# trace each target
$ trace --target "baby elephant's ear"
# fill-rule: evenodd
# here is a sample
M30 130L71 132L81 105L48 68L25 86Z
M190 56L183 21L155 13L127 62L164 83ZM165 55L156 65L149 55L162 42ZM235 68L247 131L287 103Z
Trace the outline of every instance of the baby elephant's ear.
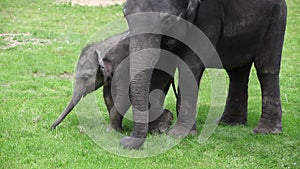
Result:
M99 57L98 59L101 72L103 75L105 83L106 82L109 81L110 78L111 80L112 74L113 65L112 62L108 60L105 58L103 58ZM98 53L99 56L99 51L96 50L95 53Z
M196 16L197 11L199 6L201 2L201 0L190 0L188 1L187 14L187 20L192 23L193 23Z
M98 60L99 63L102 58L101 52L97 50L94 51L94 56L96 60Z

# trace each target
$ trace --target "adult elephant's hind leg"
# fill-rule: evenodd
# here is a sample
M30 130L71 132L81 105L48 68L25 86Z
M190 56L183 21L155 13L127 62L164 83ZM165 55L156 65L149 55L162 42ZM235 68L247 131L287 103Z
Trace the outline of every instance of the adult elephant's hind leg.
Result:
M204 70L203 64L197 59L193 60L191 56L185 60L188 67L179 63L178 68L179 72L178 91L178 97L176 109L177 109L177 115L178 115L176 123L168 133L170 135L178 137L183 137L189 134L194 135L197 133L196 126L196 117L197 109L196 111L198 96L199 82L201 77Z
M264 37L264 42L260 54L256 57L254 61L261 87L262 93L262 112L260 120L257 126L253 131L255 133L282 133L282 111L280 97L279 77L281 57L284 39L285 30L286 24L286 5L283 0L282 3L274 7L271 14L273 19L269 21L270 23L269 28Z
M255 59L255 66L257 71L257 75L260 82L262 94L262 112L260 120L256 128L252 131L255 133L282 133L282 112L280 96L279 77L280 65L282 45L283 39L277 39L267 44L264 49L267 49L260 56Z
M221 118L221 122L226 124L233 125L242 125L246 124L247 120L248 97L248 88L249 74L252 64L252 63L247 65L240 68L231 69L227 69L227 73L228 73L230 79L229 92L227 97L226 106L223 114Z
M262 112L260 120L258 124L254 130L252 131L255 133L281 133L282 129L282 124L281 120L282 116L282 112L281 105L279 87L279 75L277 74L258 74L259 80L261 84L262 96Z

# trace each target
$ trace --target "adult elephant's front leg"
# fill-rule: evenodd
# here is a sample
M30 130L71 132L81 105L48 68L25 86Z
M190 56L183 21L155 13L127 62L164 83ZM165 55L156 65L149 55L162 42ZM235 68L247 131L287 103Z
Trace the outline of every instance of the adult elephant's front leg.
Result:
M130 41L130 51L131 55L129 61L130 59L130 95L132 107L134 124L133 129L131 136L123 137L120 141L120 143L124 148L137 149L141 147L145 140L148 132L149 114L149 94L151 77L152 73L152 69L155 65L159 59L160 53L159 51L160 45L161 36L151 35L138 35L131 38Z
M149 80L146 73L143 73L137 77L132 81L131 82L131 94L130 92L131 97L133 116L133 130L131 136L127 136L122 138L120 141L120 143L124 148L137 149L141 147L145 140L148 132L148 123L149 119L148 108L148 96L149 90L143 86Z

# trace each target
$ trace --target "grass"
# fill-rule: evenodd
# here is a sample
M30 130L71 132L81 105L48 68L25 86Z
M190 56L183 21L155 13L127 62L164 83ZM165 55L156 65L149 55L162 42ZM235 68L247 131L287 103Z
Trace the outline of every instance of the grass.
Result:
M254 70L252 70L249 88L249 116L247 125L234 127L226 126L219 126L209 140L205 143L200 145L195 137L186 138L166 152L157 156L145 158L128 158L113 154L96 145L80 128L77 117L74 112L54 131L48 130L51 124L62 111L71 97L72 91L72 81L69 77L73 72L81 49L89 39L92 34L108 23L122 17L122 6L105 7L92 7L72 6L64 4L56 4L51 0L39 1L27 0L15 1L1 0L0 5L0 34L9 33L19 35L12 38L14 43L19 42L23 44L8 48L9 43L2 35L0 39L0 150L0 168L142 168L281 168L300 168L300 134L299 130L300 112L299 104L300 96L300 28L300 0L288 0L288 22L282 61L281 80L281 94L283 110L283 135L252 135L251 131L257 123L260 116L261 106L260 89ZM205 73L200 92L200 113L197 118L198 128L200 129L205 120L210 104L210 85L208 77ZM174 112L175 107L174 97L170 95L165 106ZM105 111L104 101L98 97L100 110ZM137 154L140 152L123 150L120 147L116 149L125 153ZM34 43L45 39L47 43ZM127 129L131 127L130 123L126 122ZM101 96L99 91L96 96Z

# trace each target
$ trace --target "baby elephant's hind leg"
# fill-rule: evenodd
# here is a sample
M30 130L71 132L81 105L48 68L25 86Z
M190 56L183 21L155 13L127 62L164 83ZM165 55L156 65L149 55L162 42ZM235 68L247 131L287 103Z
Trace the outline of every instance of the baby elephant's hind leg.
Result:
M165 97L168 92L170 86L173 81L173 77L167 73L163 71L157 69L153 71L153 73L151 81L150 97L149 99L150 103L149 120L149 132L152 133L162 133L166 132L171 125L173 120L173 115L170 111L163 108L164 104Z
M149 123L149 132L152 133L165 133L169 128L172 124L173 118L173 113L166 109L164 109L164 111L161 116L157 119Z
M109 127L107 129L108 131L112 130L121 131L122 129L122 121L123 117L114 106L114 103L111 92L111 85L106 85L108 86L104 86L103 90L103 94L106 106L109 113Z

